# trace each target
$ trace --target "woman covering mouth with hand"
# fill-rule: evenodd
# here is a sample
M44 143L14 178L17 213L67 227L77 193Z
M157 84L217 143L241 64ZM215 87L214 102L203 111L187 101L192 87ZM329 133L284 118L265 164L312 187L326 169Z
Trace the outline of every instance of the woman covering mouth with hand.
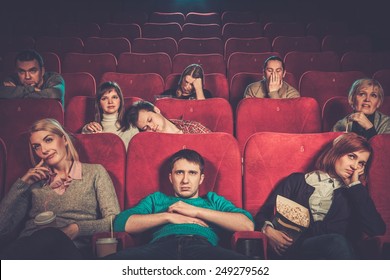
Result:
M354 111L353 113L338 121L333 127L333 131L337 131L354 132L368 139L378 134L385 134L390 133L390 117L378 111L384 100L384 92L382 87L379 82L373 79L364 78L366 79L360 79L354 82L349 92L348 101Z

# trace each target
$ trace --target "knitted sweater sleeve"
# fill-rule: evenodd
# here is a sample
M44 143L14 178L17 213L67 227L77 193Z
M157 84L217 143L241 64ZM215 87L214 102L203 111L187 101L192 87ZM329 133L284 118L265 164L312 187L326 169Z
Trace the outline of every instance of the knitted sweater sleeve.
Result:
M79 228L79 236L88 236L92 235L97 232L110 231L111 218L113 221L115 217L120 211L118 200L115 191L113 184L109 175L102 165L96 165L97 168L95 176L94 187L101 215L101 218L96 220L81 220L76 222Z

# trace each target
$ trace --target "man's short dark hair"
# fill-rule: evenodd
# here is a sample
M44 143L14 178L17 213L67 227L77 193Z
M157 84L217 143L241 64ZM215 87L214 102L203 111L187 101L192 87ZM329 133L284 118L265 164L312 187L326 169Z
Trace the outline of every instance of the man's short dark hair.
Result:
M38 63L41 69L44 65L43 59L42 57L39 53L34 50L28 49L29 50L25 50L18 53L15 59L15 66L17 62L17 61L21 61L21 62L37 60Z
M123 120L122 127L126 130L130 128L130 125L137 127L136 124L138 120L139 116L139 112L142 110L153 112L155 112L155 106L151 103L147 101L142 100L140 101L134 102L126 111Z
M283 71L285 70L285 64L283 60L283 59L278 56L271 56L265 60L263 67L263 71L265 71L267 66L268 62L272 60L280 61L282 65Z
M193 150L189 149L182 149L177 152L170 157L169 161L169 165L170 171L172 171L174 166L175 162L181 159L185 159L189 162L199 165L200 170L202 175L203 174L204 168L204 160L201 155L197 152Z

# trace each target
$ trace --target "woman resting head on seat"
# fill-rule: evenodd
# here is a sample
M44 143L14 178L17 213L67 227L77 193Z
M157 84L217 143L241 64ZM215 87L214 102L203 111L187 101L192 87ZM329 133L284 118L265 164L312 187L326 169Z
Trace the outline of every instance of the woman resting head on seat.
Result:
M147 101L141 101L133 102L132 106L127 109L125 114L123 126L125 127L133 126L138 127L139 130L143 132L157 132L161 133L182 134L209 133L212 131L200 123L195 121L187 120L172 119L168 119L161 113L160 109L155 106L151 103Z
M120 211L118 202L114 187L110 177L104 167L99 164L92 164L80 163L78 154L70 136L55 119L43 119L34 123L29 131L30 156L34 167L29 169L11 186L10 190L0 205L0 245L8 245L0 250L2 259L77 259L85 257L91 257L90 238L96 232L109 231L111 221ZM37 215L44 212L47 217L53 214L54 222L49 225L43 226L44 220L38 219ZM16 230L20 225L24 225L16 241L6 243L7 237L14 236Z
M384 100L384 92L382 87L378 81L370 78L358 79L353 83L348 96L348 101L354 111L353 113L338 121L333 127L333 131L337 131L354 132L368 139L378 134L390 133L390 117L378 111Z
M163 95L170 95L175 98L184 99L196 99L200 100L213 97L212 95L208 90L204 89L204 75L203 68L198 64L191 64L185 68L179 80L177 88L168 90L163 93Z
M256 228L261 230L268 237L270 253L274 258L301 259L353 259L354 255L351 249L351 228L359 238L362 230L369 236L385 234L386 226L377 210L365 187L361 181L369 162L372 149L367 139L354 133L347 133L339 136L321 153L316 162L316 170L308 173L294 173L290 175L278 185L268 198L256 216ZM309 221L307 229L298 237L294 240L279 226L274 214L276 199L278 195L292 200L308 209ZM290 213L299 213L294 208Z
M121 125L124 115L125 108L124 103L124 98L121 90L118 84L111 81L101 83L97 90L95 104L95 120L85 125L82 130L83 134L107 132L116 134L121 138L127 148L129 142L134 135L138 133L138 128L131 126L125 128Z

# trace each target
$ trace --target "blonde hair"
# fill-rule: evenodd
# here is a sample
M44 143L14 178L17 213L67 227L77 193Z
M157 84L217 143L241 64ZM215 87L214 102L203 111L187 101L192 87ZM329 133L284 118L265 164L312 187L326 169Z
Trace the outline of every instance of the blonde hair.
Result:
M356 96L363 87L370 86L376 87L378 89L377 94L378 92L379 103L380 101L379 106L383 103L384 97L384 91L380 83L377 81L373 79L369 78L362 78L364 79L359 79L354 82L351 87L349 93L348 97L348 101L351 107L354 109L354 105L356 100Z
M75 161L79 161L79 156L77 151L74 146L72 139L70 135L62 126L57 120L49 118L45 118L47 119L42 119L37 121L30 127L29 132L31 138L32 133L40 131L47 131L52 133L61 137L65 137L65 139L68 145L66 146L67 152L67 158ZM35 160L34 152L30 143L29 147L30 153L30 159L35 166L37 163Z

